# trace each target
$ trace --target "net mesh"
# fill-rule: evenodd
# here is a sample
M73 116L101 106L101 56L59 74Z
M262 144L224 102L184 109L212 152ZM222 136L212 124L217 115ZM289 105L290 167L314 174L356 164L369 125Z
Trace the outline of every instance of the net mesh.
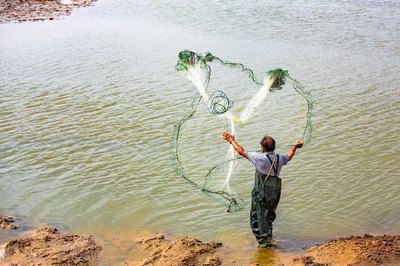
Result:
M233 105L233 101L230 100L224 92L220 90L217 90L212 93L208 102L208 111L212 114L216 115L220 115L226 113Z
M234 212L243 209L243 200L231 190L229 185L232 174L236 164L236 160L242 158L237 156L231 145L224 160L209 168L201 182L187 173L180 157L180 145L179 141L182 133L182 128L195 114L202 100L207 104L207 108L210 113L223 118L230 122L230 133L234 135L236 126L245 123L252 115L254 111L263 101L268 93L281 90L286 83L290 84L296 93L303 97L307 104L306 123L303 133L303 141L305 146L310 142L312 135L312 126L311 115L313 107L313 102L311 94L296 80L291 78L287 70L283 70L279 68L267 71L262 82L256 78L254 72L240 63L234 63L225 61L209 53L204 55L187 50L179 52L178 61L175 68L178 73L183 75L193 83L200 93L195 96L192 102L190 111L175 125L171 143L171 159L173 167L178 175L196 188L213 197L224 202L228 212ZM260 87L258 92L249 101L239 117L235 116L230 110L233 105L233 101L229 99L225 92L216 89L209 97L207 90L211 79L211 65L217 63L224 66L236 69L242 72L246 73L251 82ZM227 175L221 187L217 189L208 185L213 172L220 171L227 168ZM292 145L284 145L283 147Z

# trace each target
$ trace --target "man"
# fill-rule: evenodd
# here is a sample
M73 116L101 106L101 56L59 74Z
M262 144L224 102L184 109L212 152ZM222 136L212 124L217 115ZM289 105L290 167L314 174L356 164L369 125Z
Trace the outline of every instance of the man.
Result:
M279 202L281 191L281 180L279 177L282 166L292 159L297 149L303 147L303 142L297 141L288 154L275 154L275 140L271 137L266 136L261 139L261 152L246 152L242 146L236 142L235 137L227 132L223 132L223 139L227 140L240 155L248 159L255 167L255 184L251 194L252 196L252 200L250 216L250 222L253 233L261 247L267 247L271 246L272 234L272 224L276 217L276 213L275 212Z

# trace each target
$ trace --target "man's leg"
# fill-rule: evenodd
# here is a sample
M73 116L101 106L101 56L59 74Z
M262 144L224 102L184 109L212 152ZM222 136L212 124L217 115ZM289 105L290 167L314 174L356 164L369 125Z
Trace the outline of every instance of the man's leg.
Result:
M252 203L250 215L250 222L253 233L257 240L260 246L267 245L269 245L271 240L269 236L268 235L269 229L266 217L267 215L268 210L265 208L265 204L262 203L254 200L252 200Z
M266 186L266 204L267 208L266 217L266 221L268 225L268 235L271 239L272 237L273 222L276 220L276 210L280 200L281 192L281 181L279 178L275 177L271 177L266 181L268 182L268 186Z
M266 217L267 222L269 231L268 232L268 236L271 237L272 237L273 223L276 218L276 209L277 208L273 209L272 208L268 210Z

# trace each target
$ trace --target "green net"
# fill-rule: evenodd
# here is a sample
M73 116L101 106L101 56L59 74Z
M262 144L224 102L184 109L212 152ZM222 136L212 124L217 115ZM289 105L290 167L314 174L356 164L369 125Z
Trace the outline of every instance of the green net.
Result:
M220 115L226 113L233 105L233 103L224 92L220 90L215 90L212 94L207 104L208 106L208 110L211 114L216 115Z
M297 81L289 76L288 70L283 70L279 68L267 71L262 82L256 79L254 72L240 63L233 63L225 61L209 53L204 55L187 50L179 52L178 58L179 58L175 68L177 72L183 75L193 83L198 90L199 94L195 96L190 110L174 127L171 145L171 159L173 167L179 176L191 184L196 188L217 199L222 199L226 206L228 212L234 212L243 209L243 200L231 190L229 185L232 174L236 164L236 160L242 158L237 156L231 145L225 159L211 167L204 175L203 181L199 181L187 173L180 157L180 139L183 125L187 123L195 114L202 100L207 104L207 108L210 113L223 118L230 122L230 133L234 136L236 127L246 122L252 116L254 111L264 100L268 93L283 89L284 84L289 83L298 94L302 96L307 103L306 123L303 133L303 139L305 146L310 142L312 134L312 126L311 115L313 107L313 102L311 94ZM246 73L251 82L260 87L258 91L250 100L239 117L232 113L230 109L233 105L233 101L229 99L225 92L218 90L214 91L210 96L207 90L211 79L211 65L216 63ZM211 176L214 171L218 171L227 168L227 175L220 189L216 189L208 185Z

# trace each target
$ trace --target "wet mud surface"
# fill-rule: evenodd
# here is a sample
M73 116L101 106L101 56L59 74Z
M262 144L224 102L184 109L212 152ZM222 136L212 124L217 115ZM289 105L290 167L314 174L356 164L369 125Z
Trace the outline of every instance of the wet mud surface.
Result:
M61 234L55 227L46 227L31 231L23 235L0 246L0 265L98 265L98 254L102 248L95 243L92 236L87 236L72 234Z
M314 266L327 265L400 265L400 235L390 236L392 235L374 236L367 234L363 236L352 236L333 240L310 248L302 255L297 257L292 260L292 265L310 265Z
M257 250L261 257L251 259L254 254L245 255L238 250L234 251L218 242L203 242L195 238L186 236L180 237L172 237L172 241L164 234L149 234L141 235L131 234L98 243L93 237L82 234L62 234L54 227L46 226L46 227L26 232L0 245L0 265L116 265L218 265L242 265L243 261L247 265L268 265L273 261L272 265L310 265L314 266L329 265L400 265L400 235L391 235L375 236L369 235L344 237L313 246L303 252L294 254L272 248L268 249ZM6 223L13 223L13 219L8 216L1 216ZM0 229L11 232L17 230ZM271 262L272 254L274 258Z
M197 239L188 237L183 237L173 241L166 239L164 235L157 235L137 241L137 243L141 246L143 250L147 250L148 254L140 262L136 262L140 265L195 265L207 265L214 266L223 264L219 253L223 243L214 242L204 243Z
M95 0L24 0L0 0L0 24L10 23L11 22L18 23L32 21L37 21L52 20L66 16L70 15L75 8L82 7L90 6L94 4Z

